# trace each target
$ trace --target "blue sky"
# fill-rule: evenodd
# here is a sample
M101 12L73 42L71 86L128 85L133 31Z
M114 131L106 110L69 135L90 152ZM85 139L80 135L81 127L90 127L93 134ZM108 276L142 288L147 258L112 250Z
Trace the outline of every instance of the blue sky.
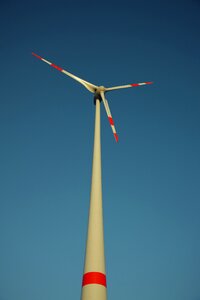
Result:
M200 294L200 220L199 216L200 202L200 142L199 138L200 122L200 94L199 90L200 50L199 32L200 28L200 1L193 1L107 1L36 1L31 2L23 1L5 1L1 3L0 18L1 87L0 96L0 238L0 300L23 300L80 299L82 273L83 269L90 187L93 140L94 108L92 95L79 84L30 55L32 51L73 73L95 84L109 86L145 81L154 81L154 85L112 92L107 96L119 136L119 144L115 142L102 106L102 155L105 247L107 267L108 299L167 300L200 300Z

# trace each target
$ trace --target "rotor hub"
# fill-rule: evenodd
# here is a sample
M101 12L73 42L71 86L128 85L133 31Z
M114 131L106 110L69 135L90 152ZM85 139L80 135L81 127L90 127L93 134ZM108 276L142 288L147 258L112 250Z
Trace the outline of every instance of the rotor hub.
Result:
M97 93L104 92L105 92L106 88L103 86L98 86L95 92Z

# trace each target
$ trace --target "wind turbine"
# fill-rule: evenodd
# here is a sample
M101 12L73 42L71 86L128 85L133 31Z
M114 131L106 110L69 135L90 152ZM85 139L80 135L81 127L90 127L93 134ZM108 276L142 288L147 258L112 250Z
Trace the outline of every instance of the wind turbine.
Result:
M106 300L107 298L106 286L107 288L106 277L104 247L103 213L102 202L102 193L101 170L101 151L100 128L100 102L102 101L104 105L112 131L116 142L118 142L118 137L107 99L105 97L105 93L114 90L145 85L151 84L154 82L146 82L123 85L107 88L103 86L97 86L74 75L34 53L31 54L37 58L48 64L54 68L82 84L89 91L94 94L94 103L96 107L95 118L94 143L93 154L92 176L91 183L90 206L89 213L87 238L84 269L82 284L82 291L81 300Z

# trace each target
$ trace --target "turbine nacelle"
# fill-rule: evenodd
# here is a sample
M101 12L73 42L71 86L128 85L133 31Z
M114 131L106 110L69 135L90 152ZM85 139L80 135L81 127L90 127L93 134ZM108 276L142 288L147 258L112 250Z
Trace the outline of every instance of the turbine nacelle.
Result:
M101 93L105 93L106 89L104 86L101 86L97 87L97 88L94 93L94 103L96 106L96 101L97 99L100 100L101 103L102 99Z

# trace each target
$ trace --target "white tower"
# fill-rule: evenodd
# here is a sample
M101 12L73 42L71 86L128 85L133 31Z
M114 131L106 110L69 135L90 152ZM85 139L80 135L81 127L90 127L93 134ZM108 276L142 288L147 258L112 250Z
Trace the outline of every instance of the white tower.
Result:
M106 291L106 273L105 268L104 245L103 218L102 197L102 191L101 168L101 152L100 129L100 96L98 100L96 97L95 131L94 132L94 146L93 155L92 176L91 185L90 204L88 226L88 231L86 248L85 261L84 271L82 283L82 293L81 300L107 300Z

